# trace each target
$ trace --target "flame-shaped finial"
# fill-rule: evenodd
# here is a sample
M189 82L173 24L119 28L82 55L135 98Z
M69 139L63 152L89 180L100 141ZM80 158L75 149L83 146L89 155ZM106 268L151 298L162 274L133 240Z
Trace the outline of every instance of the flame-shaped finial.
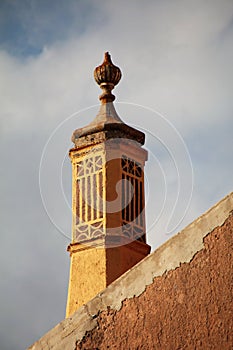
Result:
M111 92L114 88L119 82L121 78L121 72L120 68L119 68L112 63L110 54L107 51L104 56L104 60L102 64L94 69L94 76L95 80L100 87L103 91L102 95L98 98L101 100L102 104L109 102L115 101L115 97Z

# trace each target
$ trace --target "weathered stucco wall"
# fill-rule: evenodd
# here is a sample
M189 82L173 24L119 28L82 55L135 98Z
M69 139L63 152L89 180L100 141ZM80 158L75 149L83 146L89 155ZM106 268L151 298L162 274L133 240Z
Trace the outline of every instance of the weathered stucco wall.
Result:
M233 270L232 261L233 242L232 238L233 230L233 218L231 214L222 227L215 228L204 240L204 248L194 256L191 262L182 264L175 270L170 271L162 276L155 278L152 284L140 296L125 300L122 307L119 311L110 309L101 313L97 319L97 328L87 333L81 342L77 342L75 349L152 349L160 350L191 349L217 349L233 349L233 283L232 274Z
M233 348L233 315L232 311L233 307L232 258L233 194L231 193L199 218L114 282L106 289L68 318L64 320L29 348L32 350L45 349L67 350L72 349L160 349L164 350L187 349L210 349L216 350Z

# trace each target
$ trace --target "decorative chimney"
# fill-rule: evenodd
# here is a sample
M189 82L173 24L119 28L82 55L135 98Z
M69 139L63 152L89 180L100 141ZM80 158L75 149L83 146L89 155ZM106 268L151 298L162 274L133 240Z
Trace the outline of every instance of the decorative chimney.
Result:
M150 246L146 244L145 206L144 189L144 166L147 159L147 151L141 147L146 139L144 133L125 124L117 114L113 104L115 97L111 92L121 79L121 70L112 63L110 53L106 52L103 63L94 70L94 77L103 92L99 98L101 102L100 110L95 119L86 127L75 130L72 136L74 146L69 153L72 165L72 213L73 217L72 230L72 241L68 247L71 259L69 284L66 316L68 317L107 286L150 253Z

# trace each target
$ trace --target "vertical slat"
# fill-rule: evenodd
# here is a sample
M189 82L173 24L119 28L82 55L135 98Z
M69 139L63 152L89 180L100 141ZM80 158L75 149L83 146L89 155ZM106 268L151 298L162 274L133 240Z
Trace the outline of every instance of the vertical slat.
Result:
M131 208L130 209L131 213L130 217L131 216L130 222L132 222L134 219L134 180L132 176L130 177L131 189L131 199L130 204Z
M122 219L125 220L126 207L125 202L126 204L125 200L126 202L125 186L125 175L126 174L122 173Z
M144 221L145 217L144 218L145 212L145 199L144 186L142 181L142 222L141 226L144 227L145 223Z
M103 209L103 175L102 170L99 174L99 217L102 217Z
M80 192L79 197L79 212L80 224L83 220L82 212L83 210L83 197L82 199L83 195L83 178L80 178L79 181Z
M135 179L135 202L136 200L135 204L135 208L136 224L140 223L139 222L139 207L140 205L139 201L140 203L139 196L139 183L138 179Z
M143 190L142 181L140 181L140 226L143 226L143 212L142 214L143 208Z
M86 197L87 203L87 221L90 221L91 219L92 204L91 201L91 175L88 175L87 178L87 199Z
M126 175L126 204L127 202L126 209L126 221L128 222L130 221L129 210L130 206L129 208L129 177L130 176Z
M94 205L94 221L97 217L97 183L96 179L98 175L94 174L93 177L93 185L94 195L95 193L93 201Z
M78 178L76 181L76 224L80 223L79 222L80 212L80 205L81 207L80 198L80 181Z
M79 220L81 223L82 219L82 179L79 179Z
M94 187L93 183L94 179L94 174L91 174L90 179L90 199L91 197L90 203L91 201L90 205L92 207L90 208L91 212L91 220L94 220Z
M133 197L133 201L134 205L132 206L134 206L133 215L133 221L135 220L136 216L136 207L137 203L136 202L136 180L134 177L133 182L133 192L134 190Z
M88 217L87 198L88 193L87 190L88 185L87 180L87 176L85 176L84 181L85 181L84 184L85 182L84 192L85 196L84 194L84 203L85 201L84 206L85 209L84 214L84 219L86 223L88 219Z
M98 199L99 193L99 186L100 180L99 182L100 178L99 180L100 173L96 174L96 216L97 220L99 217L99 197Z

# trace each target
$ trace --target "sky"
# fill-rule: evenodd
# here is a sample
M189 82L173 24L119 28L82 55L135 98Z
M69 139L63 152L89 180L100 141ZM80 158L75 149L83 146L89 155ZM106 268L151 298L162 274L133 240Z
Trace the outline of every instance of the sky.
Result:
M145 171L146 189L147 237L153 250L191 222L232 191L233 107L232 91L233 71L233 1L219 0L122 1L36 0L0 0L0 102L1 202L0 307L0 350L25 349L64 318L69 274L69 256L66 250L71 234L71 168L67 151L72 147L71 136L73 131L88 124L98 112L100 90L93 78L93 69L102 62L104 52L109 51L115 64L121 68L123 77L114 91L116 98L115 106L121 118L127 123L145 132L148 159Z

